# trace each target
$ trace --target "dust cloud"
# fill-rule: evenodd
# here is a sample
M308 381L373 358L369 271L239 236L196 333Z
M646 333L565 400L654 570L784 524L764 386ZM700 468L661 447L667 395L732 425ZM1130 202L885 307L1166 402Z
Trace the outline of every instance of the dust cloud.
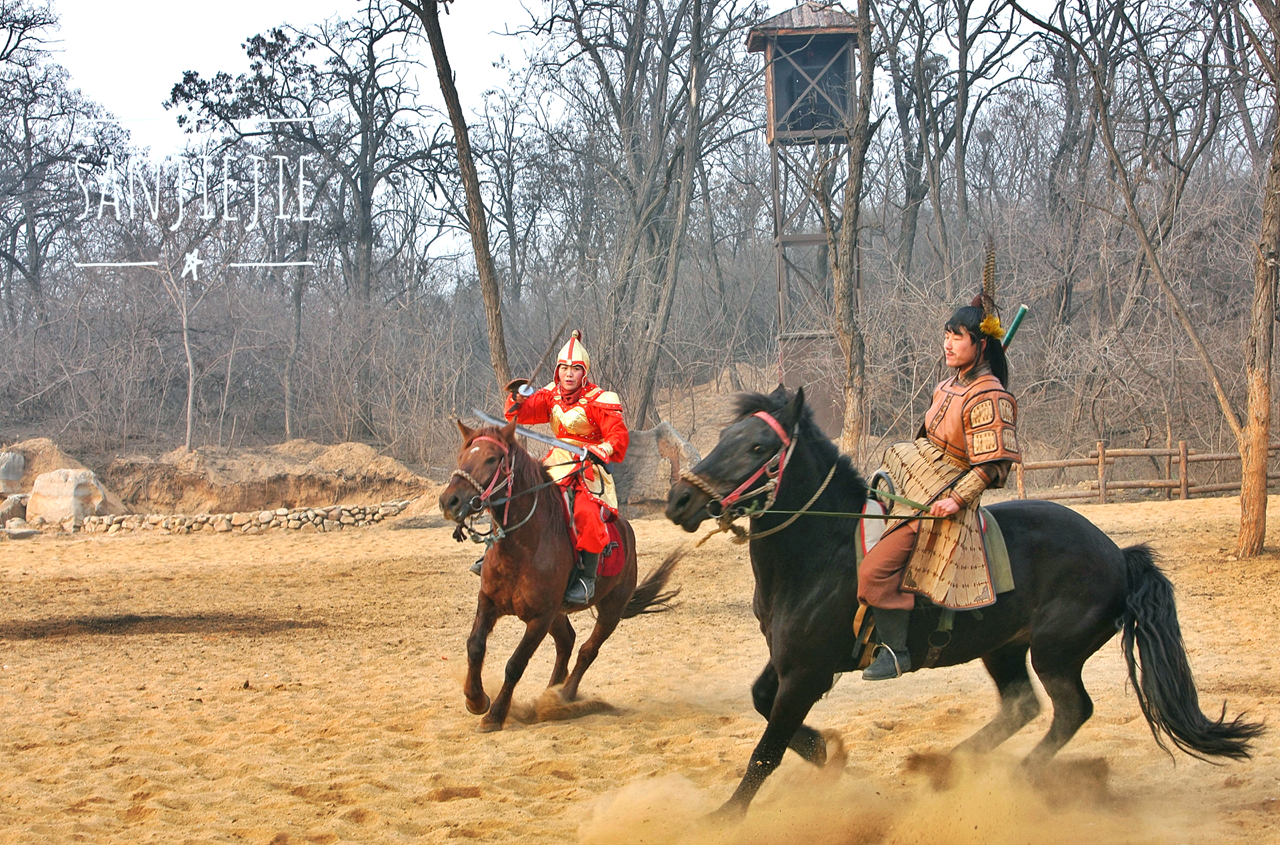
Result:
M713 815L722 798L678 775L634 781L599 799L578 832L580 845L763 845L783 842L810 845L1164 845L1188 840L1173 808L1117 796L1109 784L1110 771L1106 761L1098 758L1055 761L1044 771L1032 777L1015 758L997 755L985 758L915 754L904 763L901 781L885 782L805 767L780 770L777 783L768 782L745 819L720 819Z

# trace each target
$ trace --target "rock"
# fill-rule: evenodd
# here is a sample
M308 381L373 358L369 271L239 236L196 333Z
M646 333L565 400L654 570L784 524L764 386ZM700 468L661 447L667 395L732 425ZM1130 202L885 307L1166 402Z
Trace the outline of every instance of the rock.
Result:
M25 519L26 515L26 504L28 497L25 495L12 495L0 502L0 526L7 525L8 521L12 519Z
M24 517L16 517L5 521L4 523L4 527L9 528L24 528L28 527L28 524Z
M252 520L252 515L245 513L236 512L231 517L231 524L236 527L241 527L249 524Z
M664 502L671 486L679 479L681 471L693 466L701 459L696 449L678 433L670 423L663 421L652 429L632 431L625 462L612 466L619 503Z
M213 523L215 532L222 533L230 532L233 526L230 519L224 516L224 517L218 519Z
M29 539L36 536L41 532L32 528L6 528L3 532L8 538L14 540Z
M40 517L49 522L62 522L69 519L81 521L87 516L108 512L107 493L91 470L58 469L36 477L31 495L26 505L27 518Z
M26 460L24 455L19 452L0 452L0 493L7 494L15 494L21 491L21 484L25 468Z

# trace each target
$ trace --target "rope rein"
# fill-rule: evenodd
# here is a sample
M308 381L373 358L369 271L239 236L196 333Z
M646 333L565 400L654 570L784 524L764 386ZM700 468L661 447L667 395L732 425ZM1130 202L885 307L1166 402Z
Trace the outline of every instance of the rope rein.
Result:
M787 434L773 417L763 411L752 415L762 419L778 434L782 442L777 452L733 492L723 496L711 482L687 469L680 472L680 478L712 498L706 507L719 526L697 541L695 549L717 534L731 532L735 535L732 539L735 544L745 544L751 540L764 538L788 528L803 515L857 519L900 520L910 519L929 520L946 519L921 513L908 517L879 514L809 511L826 490L834 476L839 461L833 463L824 480L808 501L798 511L774 510L783 471L794 449L795 439ZM779 525L761 532L753 532L733 523L741 517L758 518L768 513L789 514L789 518ZM924 512L929 507L890 493L868 489L867 494L888 502L898 502ZM751 499L762 494L767 494L763 504L746 507L733 507L734 502ZM750 491L745 489L763 475L768 480Z

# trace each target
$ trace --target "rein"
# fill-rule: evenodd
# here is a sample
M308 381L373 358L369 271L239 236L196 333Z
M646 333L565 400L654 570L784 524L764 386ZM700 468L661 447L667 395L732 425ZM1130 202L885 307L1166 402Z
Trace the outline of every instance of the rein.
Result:
M741 544L753 539L768 536L789 526L812 506L825 490L834 475L837 464L833 464L825 480L807 504L782 524L764 532L753 534L733 524L735 520L743 516L757 517L771 511L775 503L786 466L795 448L795 440L772 415L762 410L751 415L766 423L780 438L780 448L751 475L735 489L722 497L707 480L688 470L682 471L681 478L711 496L713 501L706 507L720 527L699 542L699 546L714 534L733 530L736 542ZM763 493L766 497L762 507L745 507L735 504L744 499L749 500ZM763 476L766 480L756 488L751 487ZM719 513L712 513L713 504Z
M466 535L475 543L484 543L486 550L530 521L536 512L539 500L535 497L527 515L514 525L504 525L509 516L510 504L513 500L559 483L555 481L548 481L513 493L514 475L509 447L504 442L483 434L470 442L486 441L496 445L503 451L503 458L488 485L483 485L462 468L456 468L449 478L460 478L472 486L480 494L469 501L472 512L471 516L458 523L453 536L460 541ZM489 511L492 530L485 532L476 530L473 523L475 517L485 510ZM495 498L490 495L505 487L507 495ZM504 506L501 519L494 509L498 506ZM581 472L584 468L580 467L566 476ZM498 483L505 471L505 479Z
M733 543L742 544L780 532L790 526L802 515L855 519L894 520L904 519L901 515L816 511L810 510L826 489L834 476L838 463L833 463L824 480L812 497L798 510L776 510L774 506L785 466L794 449L795 441L770 414L762 411L752 414L767 423L778 435L782 442L779 450L745 481L729 494L720 497L719 492L709 481L689 470L681 471L681 479L707 494L712 500L707 506L707 510L720 526L699 540L695 547L699 547L714 535L726 532L734 533ZM733 524L739 517L757 518L767 513L791 516L781 524L761 532L753 532ZM885 491L868 490L868 495L904 504L923 512L929 507ZM765 492L767 496L762 507L732 506L738 501L755 497ZM921 513L908 518L923 520L947 519ZM747 489L763 475L769 480L754 489ZM714 505L719 514L711 511Z

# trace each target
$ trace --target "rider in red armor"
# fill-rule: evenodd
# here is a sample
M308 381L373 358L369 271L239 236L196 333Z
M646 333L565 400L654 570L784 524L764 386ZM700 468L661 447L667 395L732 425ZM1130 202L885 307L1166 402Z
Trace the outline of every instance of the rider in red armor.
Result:
M505 417L523 424L550 423L555 438L587 449L593 459L583 462L565 449L553 448L543 457L543 463L551 477L572 493L575 540L582 576L571 580L564 602L570 606L584 605L592 601L600 556L608 541L604 518L616 516L618 504L612 476L604 470L603 464L623 461L629 442L629 433L623 418L621 402L617 394L604 390L589 380L590 358L581 341L581 333L576 329L559 353L554 381L538 390L530 391L525 379L516 379L507 385L508 397Z

